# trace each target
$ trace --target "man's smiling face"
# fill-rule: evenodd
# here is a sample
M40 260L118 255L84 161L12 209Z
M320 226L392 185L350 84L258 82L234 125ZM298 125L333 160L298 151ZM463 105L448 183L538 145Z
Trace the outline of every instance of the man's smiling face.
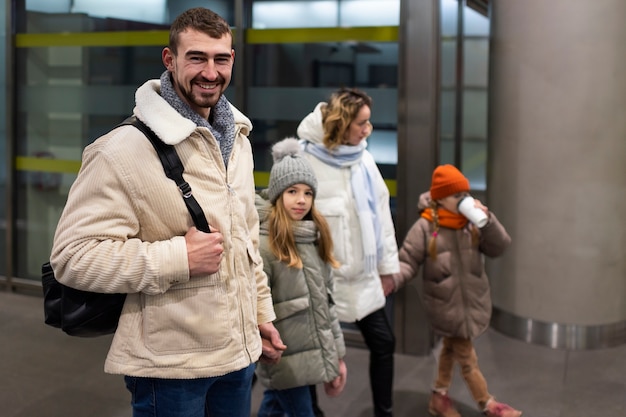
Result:
M180 32L176 55L168 48L164 48L162 58L167 69L171 72L173 87L180 97L184 101L196 112L206 118L230 83L234 59L234 52L230 35L225 35L219 39L213 38L204 33L189 29L181 33Z

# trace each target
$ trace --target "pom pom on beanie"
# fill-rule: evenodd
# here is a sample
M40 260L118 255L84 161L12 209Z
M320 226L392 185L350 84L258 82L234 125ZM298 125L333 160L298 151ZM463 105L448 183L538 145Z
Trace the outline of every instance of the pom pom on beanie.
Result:
M433 172L430 192L432 200L439 200L456 193L470 191L470 186L469 181L455 166L448 164L438 166Z
M294 138L288 138L276 143L272 148L272 155L274 164L271 170L268 188L268 195L272 204L274 204L279 196L283 193L285 189L296 184L305 184L310 186L315 197L317 190L317 179L313 170L309 162L302 154L300 143Z

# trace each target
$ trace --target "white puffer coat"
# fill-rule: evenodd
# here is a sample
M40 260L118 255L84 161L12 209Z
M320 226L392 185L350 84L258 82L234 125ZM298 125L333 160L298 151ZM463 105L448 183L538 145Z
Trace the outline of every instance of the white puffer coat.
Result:
M335 271L335 297L339 319L344 322L354 322L383 307L386 300L383 292L380 276L399 272L398 250L389 202L389 191L371 154L365 149L362 157L364 162L376 176L373 180L381 230L383 250L382 257L373 273L366 274L363 261L364 255L360 226L355 200L352 192L350 167L338 168L329 165L310 154L304 153L315 171L318 181L318 189L315 202L317 208L326 218L333 234L334 254L342 266ZM313 112L304 118L297 130L298 137L313 143L323 143L323 133L321 107L324 103L319 103Z

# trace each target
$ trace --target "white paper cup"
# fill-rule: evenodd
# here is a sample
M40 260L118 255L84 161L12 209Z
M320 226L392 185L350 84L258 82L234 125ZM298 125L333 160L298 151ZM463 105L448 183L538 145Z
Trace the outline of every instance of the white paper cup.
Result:
M470 196L466 196L458 202L458 211L463 215L471 222L480 228L484 227L488 221L488 217L482 209L475 207L475 202L474 198Z

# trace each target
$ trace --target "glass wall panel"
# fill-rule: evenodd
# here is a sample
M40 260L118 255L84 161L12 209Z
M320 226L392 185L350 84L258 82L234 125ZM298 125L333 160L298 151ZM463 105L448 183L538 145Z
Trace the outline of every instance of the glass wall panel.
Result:
M475 36L484 37L489 36L490 30L490 23L488 17L484 15L469 7L464 7L464 36Z
M359 87L373 97L372 118L374 129L368 141L368 148L373 154L384 177L388 182L392 196L392 210L395 215L395 185L397 158L397 103L398 59L397 26L399 22L399 0L309 1L273 1L257 0L252 3L252 28L274 29L272 40L255 41L257 33L260 38L264 30L257 30L247 36L248 41L246 62L254 64L246 67L247 103L246 111L255 126L251 135L255 157L255 166L257 171L268 171L272 164L270 150L272 144L287 136L295 136L298 124L320 101L325 101L338 87ZM257 177L257 187L267 186L266 177ZM300 29L285 29L296 26ZM324 42L320 41L319 36L323 36ZM308 32L301 28L311 28Z
M336 0L319 0L317 1L255 1L252 6L252 14L253 16L252 27L256 29L281 28L327 27L332 27L337 26L338 6ZM284 17L289 15L289 19Z
M452 36L456 36L458 28L457 29L458 21L458 0L441 0L440 4L441 16L440 15L441 23L441 35L445 37Z
M455 164L456 104L457 62L457 42L456 37L458 29L458 2L455 0L441 0L440 5L441 55L441 86L440 109L439 119L440 123L439 164Z
M7 217L7 205L12 203L8 195L7 186L7 180L9 176L8 170L10 166L9 162L7 126L7 117L10 97L10 83L8 79L9 74L7 64L11 62L7 58L9 55L7 48L9 44L8 37L11 31L7 24L7 19L6 12L8 8L5 0L0 0L0 56L4 57L3 61L5 64L0 66L0 101L0 199L1 202L0 207L0 277L5 276L7 272L7 249L6 245L7 241L7 228L9 220Z
M132 1L118 0L24 0L16 2L16 8L29 12L27 17L43 15L44 21L49 24L39 25L22 18L18 12L18 31L24 33L45 33L56 32L55 22L63 21L70 16L78 16L89 17L89 26L81 29L86 32L120 30L144 30L149 28L144 25L168 25L179 14L186 9L194 7L208 7L223 17L234 26L234 2L227 0L212 0L209 4L202 0L136 0ZM72 32L77 29L71 27Z
M487 17L466 6L463 11L464 24L463 43L464 52L463 73L463 113L462 128L463 132L462 143L462 170L469 179L473 190L486 190L487 141L488 93L489 29L489 21Z
M400 0L311 0L307 1L255 0L252 6L252 12L253 18L252 27L256 29L283 28L309 28L332 27L383 26L398 26L399 20ZM289 16L288 20L284 16Z
M395 166L397 162L397 137L396 133L397 119L397 43L383 43L377 42L357 43L334 42L321 44L310 43L300 44L269 44L250 47L251 61L256 63L249 75L251 81L248 96L247 113L254 125L252 136L256 157L256 170L269 170L271 166L269 147L278 140L288 136L295 136L298 124L320 101L325 101L333 91L342 86L355 86L364 90L373 98L372 119L374 130L368 141L370 150L377 149L374 155L387 178L395 180Z
M16 265L16 276L27 278L38 277L41 260L48 256L55 227L76 174L84 147L132 113L135 89L149 78L158 78L163 69L160 47L124 47L118 48L52 47L19 49L16 57L23 71L17 71L18 96L15 123L16 151L18 160L28 163L34 168L21 172L16 187L18 202L17 211L19 228L16 235L17 260ZM38 166L50 160L55 164L50 172L38 171Z
M132 111L135 89L146 80L157 77L162 73L161 49L167 42L167 31L171 18L187 7L206 6L204 1L160 1L151 3L153 14L137 12L133 17L103 9L99 1L50 2L18 1L19 29L16 41L16 88L15 126L16 162L18 173L16 196L19 229L16 234L16 276L38 281L40 263L48 257L54 230L71 185L80 166L80 157L85 146L125 118ZM368 142L387 180L394 182L397 157L397 27L369 27L364 24L375 21L381 1L334 1L335 11L323 43L315 34L296 44L291 41L292 32L280 33L278 41L262 42L249 41L244 51L247 64L245 70L245 105L240 105L254 123L252 138L258 171L270 170L268 146L283 137L295 135L297 124L320 101L325 100L332 91L341 86L357 86L367 91L374 99L372 120L375 130ZM234 1L211 1L211 7L234 25ZM351 25L361 25L361 32L337 27L341 13ZM142 34L142 38L114 37L118 31ZM226 95L232 102L238 82L234 79ZM399 17L392 12L383 22L397 24ZM388 10L399 9L399 1L388 1ZM370 5L369 13L358 9L358 3ZM98 32L97 38L83 36L87 32ZM262 22L251 18L251 25L262 26ZM249 2L250 9L255 10L256 4L269 2ZM146 2L138 2L136 7L144 7ZM276 25L272 20L266 26Z
M488 84L488 67L489 49L488 38L482 37L474 37L470 38L466 37L464 41L464 85L469 88L480 88L485 89Z
M129 8L125 6L114 8L107 2L110 13L102 7L102 1L74 1L62 11L56 2L26 2L21 29L31 33L19 33L17 44L23 41L27 45L16 48L15 88L17 97L15 111L15 144L18 175L15 183L16 193L15 273L17 277L39 280L41 263L49 256L54 231L71 185L75 179L84 147L132 113L136 88L149 79L158 78L164 69L161 59L162 48L167 44L167 32L171 19L187 7L206 6L206 1L177 1L154 1L149 4L161 13L158 20L136 10L132 16L121 15L118 9ZM234 25L234 4L229 1L212 2L211 7ZM116 32L140 30L144 37L139 42L115 36ZM82 32L99 32L96 38L85 38ZM134 7L145 7L149 2L134 2ZM232 100L234 81L227 95ZM49 3L56 3L54 11Z
M486 186L487 134L488 43L489 29L489 19L469 7L463 7L462 22L459 22L459 2L452 0L441 0L441 23L442 39L441 46L440 163L458 164L470 181L473 190L484 190ZM458 35L459 23L462 23L463 33ZM460 68L457 61L460 55L463 59ZM461 100L461 106L458 105L457 100Z
M342 0L340 3L340 17L339 26L378 26L399 25L400 11L400 0Z

